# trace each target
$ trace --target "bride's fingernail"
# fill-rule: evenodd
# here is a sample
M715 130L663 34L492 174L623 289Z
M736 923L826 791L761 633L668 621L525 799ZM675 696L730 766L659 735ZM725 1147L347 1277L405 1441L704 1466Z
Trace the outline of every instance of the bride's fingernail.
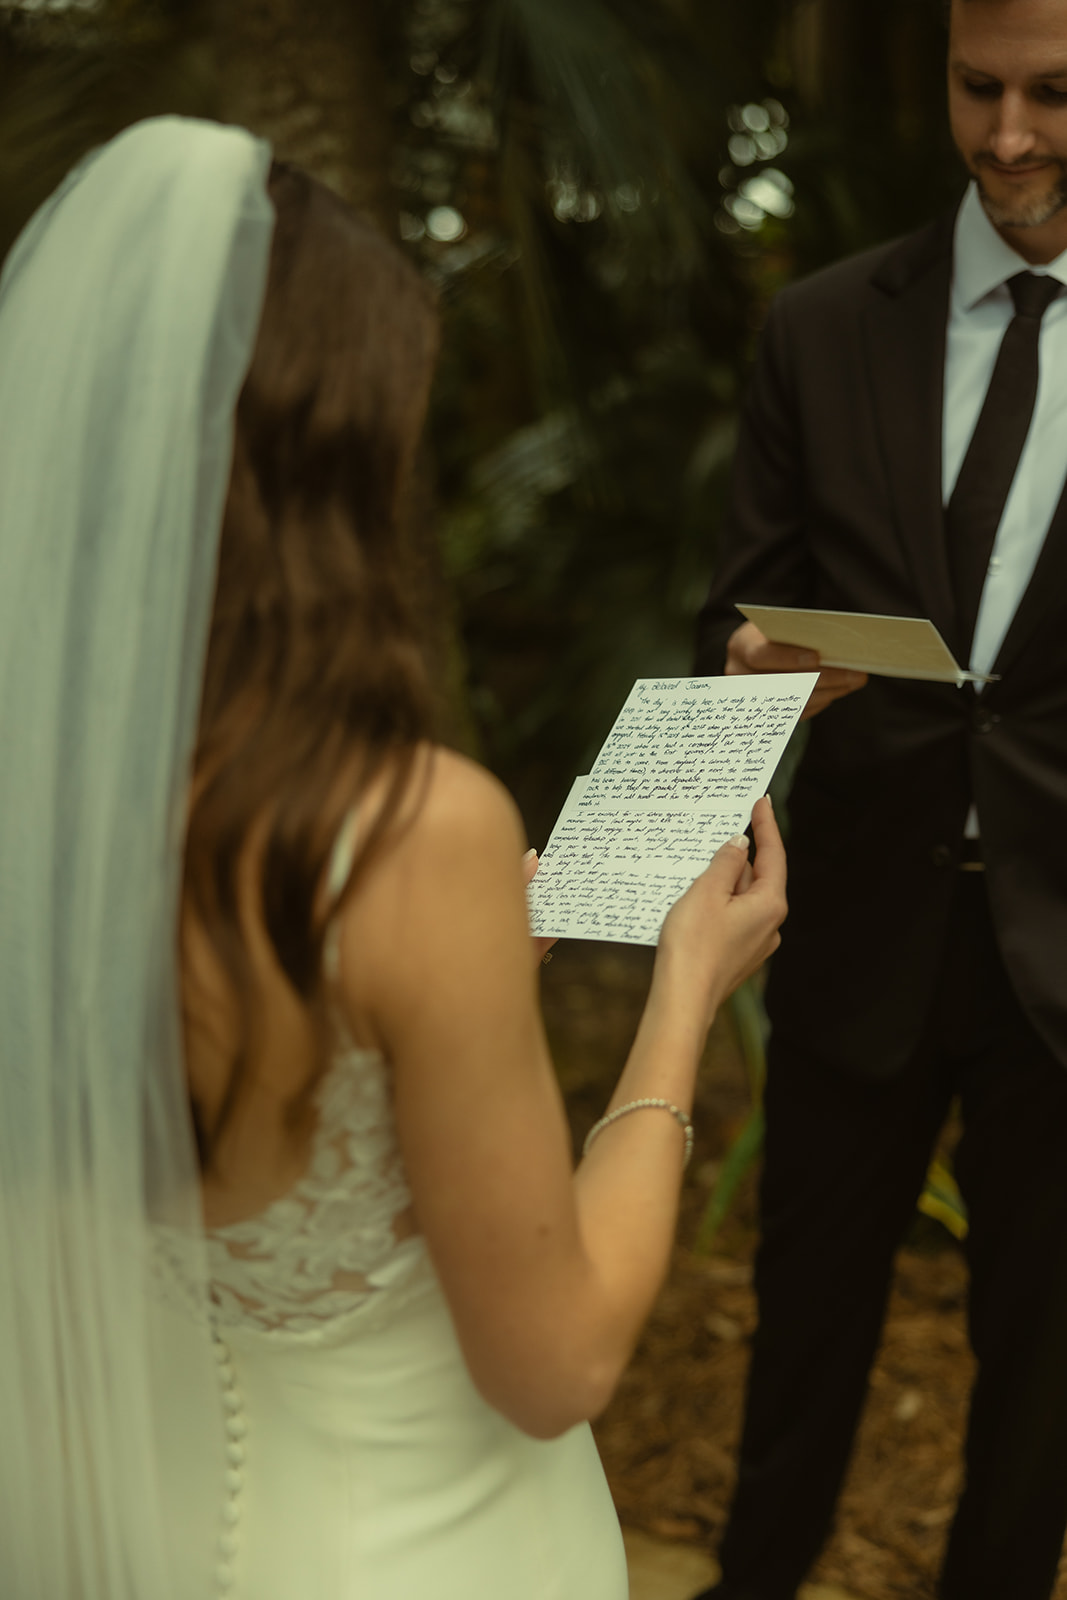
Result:
M530 847L523 857L523 862L527 862L532 858L536 857L537 853L535 847Z
M747 836L742 833L736 835L729 840L728 844L736 849L743 850L748 854L749 842Z
M771 794L768 792L764 797L771 809L774 810L773 800Z

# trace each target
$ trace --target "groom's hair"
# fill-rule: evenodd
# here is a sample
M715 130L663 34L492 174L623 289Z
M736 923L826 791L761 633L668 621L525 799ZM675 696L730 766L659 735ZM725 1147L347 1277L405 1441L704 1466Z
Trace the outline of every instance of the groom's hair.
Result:
M351 808L383 770L390 776L389 797L376 819L362 819L360 849L343 894L347 894L393 822L420 744L435 721L423 615L417 601L424 577L409 488L437 349L438 325L431 291L402 254L322 186L298 170L276 163L268 186L277 217L266 297L256 347L237 408L233 463L222 533L185 854L185 907L206 934L229 977L241 1022L221 1111L210 1119L194 1105L203 1164L208 1165L258 1052L256 986L237 873L254 825L265 830L258 898L276 961L314 1022L317 1045L304 1088L291 1107L295 1130L328 1059L328 1013L323 994L324 886L333 845ZM211 1014L187 970L185 976L186 1019Z

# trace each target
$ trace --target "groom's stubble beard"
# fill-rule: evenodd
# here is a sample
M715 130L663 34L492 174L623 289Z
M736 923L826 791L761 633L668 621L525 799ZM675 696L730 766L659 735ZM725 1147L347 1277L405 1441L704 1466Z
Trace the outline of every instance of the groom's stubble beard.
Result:
M1022 196L1013 204L1003 204L992 197L983 182L982 173L983 163L992 162L992 157L983 152L972 158L971 169L976 181L980 199L988 217L995 227L1020 228L1039 227L1050 221L1067 207L1067 161L1055 160L1056 177L1050 187L1037 196Z

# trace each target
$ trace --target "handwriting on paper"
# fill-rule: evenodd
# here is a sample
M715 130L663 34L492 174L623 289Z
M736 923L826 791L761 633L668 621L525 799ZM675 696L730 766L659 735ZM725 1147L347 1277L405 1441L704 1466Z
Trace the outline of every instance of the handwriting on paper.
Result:
M746 827L749 819L745 812L715 813L673 810L668 812L634 811L619 808L585 811L580 805L561 814L542 859L542 867L548 863L580 870L607 859L619 868L649 863L658 870L687 869L692 865L694 873L703 869L720 845Z
M817 674L788 674L747 678L638 680L631 692L588 777L576 779L527 892L532 930L545 937L578 937L647 944L657 944L664 917L724 843L747 827L755 801L764 793L817 679Z
M583 812L615 805L661 810L679 807L710 809L751 804L766 789L786 742L809 697L812 674L776 675L770 693L767 678L639 680L628 698L594 766L580 806ZM720 686L717 694L708 695L707 685Z
M540 868L531 886L531 925L535 934L544 931L547 937L569 937L639 944L656 945L667 912L692 883L695 872L628 870L606 861L583 871L578 895L574 875L565 867L558 870L548 863Z

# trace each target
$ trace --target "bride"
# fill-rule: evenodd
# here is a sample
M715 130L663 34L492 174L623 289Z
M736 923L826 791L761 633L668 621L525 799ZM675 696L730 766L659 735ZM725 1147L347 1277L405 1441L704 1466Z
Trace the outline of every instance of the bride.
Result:
M86 158L24 229L0 278L0 1220L0 1591L9 1600L623 1600L628 1588L617 1523L587 1422L608 1402L667 1269L698 1058L718 1003L773 950L784 909L784 858L768 802L755 808L756 866L742 838L723 848L665 922L648 1003L613 1099L576 1171L538 1013L516 808L489 774L433 742L432 687L413 607L405 496L434 361L436 316L416 272L336 200L238 129L165 117L138 124Z

